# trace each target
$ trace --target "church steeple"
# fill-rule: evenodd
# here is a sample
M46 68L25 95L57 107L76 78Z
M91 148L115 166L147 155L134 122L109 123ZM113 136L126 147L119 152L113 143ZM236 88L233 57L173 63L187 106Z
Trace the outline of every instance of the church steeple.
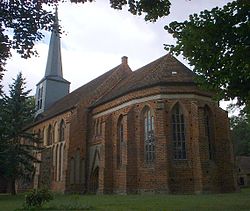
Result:
M69 82L63 78L62 63L61 52L60 35L58 31L59 27L58 18L58 12L56 7L55 20L50 40L49 47L47 62L45 73L45 75L42 79L37 85L36 95L36 99L37 115L43 112L48 108L55 102L69 93L70 82Z
M49 50L48 54L47 63L46 67L45 76L51 76L63 78L62 68L61 53L60 34L57 32L59 31L58 14L57 8L56 6L55 19L54 26L52 32L49 45Z

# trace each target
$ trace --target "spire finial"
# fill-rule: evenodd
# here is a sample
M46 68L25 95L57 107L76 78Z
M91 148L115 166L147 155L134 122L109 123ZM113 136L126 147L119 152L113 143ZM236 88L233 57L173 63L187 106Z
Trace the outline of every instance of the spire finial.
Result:
M56 4L55 9L55 14L54 27L53 25L54 32L55 30L58 34L59 30L59 26L58 11L58 7Z

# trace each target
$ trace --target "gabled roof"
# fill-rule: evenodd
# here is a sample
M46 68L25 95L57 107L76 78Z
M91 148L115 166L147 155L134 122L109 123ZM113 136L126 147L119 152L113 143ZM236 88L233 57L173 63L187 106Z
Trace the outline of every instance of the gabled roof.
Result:
M109 79L111 79L114 74L116 75L115 80L116 80L115 84L119 83L120 81L126 77L132 72L130 68L127 64L122 63L116 67L107 72L95 79L77 89L64 97L57 101L49 107L46 111L41 114L36 123L41 122L52 117L74 108L78 103L82 102L86 102L90 100L94 103L98 96L98 93L100 94L102 91L104 95L105 93L105 88L102 87L105 86L105 83L109 83ZM111 89L114 87L109 87L106 89ZM99 90L97 94L96 92L97 90ZM118 77L116 76L119 75ZM100 95L99 98L101 97Z
M109 93L92 106L96 106L107 102L111 100L121 96L127 93L145 88L151 87L157 85L175 85L180 84L187 85L191 85L195 86L194 78L195 74L183 64L174 57L169 54L164 56L135 71L114 89Z
M86 84L67 95L50 106L50 108L42 114L42 118L38 122L43 121L66 111L76 106L80 102L87 101L89 100L87 107L94 107L100 105L117 98L128 93L142 89L150 87L159 85L168 86L177 85L192 86L196 86L194 80L195 74L183 64L174 57L168 54L133 72L131 70L127 64L127 61L125 57L121 65L114 68L95 79ZM96 89L102 90L105 83L109 84L108 80L113 81L112 76L118 72L122 73L119 80L115 77L116 82L115 86L111 87L99 96L97 96Z

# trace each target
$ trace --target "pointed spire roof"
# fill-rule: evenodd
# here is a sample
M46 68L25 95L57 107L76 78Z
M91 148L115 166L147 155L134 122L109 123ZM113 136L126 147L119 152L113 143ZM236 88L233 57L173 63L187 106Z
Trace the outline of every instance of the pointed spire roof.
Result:
M55 20L51 36L49 46L49 50L48 55L46 68L44 80L46 78L50 78L56 80L62 81L68 83L69 83L67 80L63 79L62 65L61 50L61 46L59 30L58 15L58 11L56 6L55 16Z

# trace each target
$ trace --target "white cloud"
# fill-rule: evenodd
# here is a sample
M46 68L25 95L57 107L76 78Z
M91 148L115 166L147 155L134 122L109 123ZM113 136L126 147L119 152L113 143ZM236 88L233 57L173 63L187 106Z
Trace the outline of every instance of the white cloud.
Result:
M102 1L98 0L97 2L81 4L76 4L64 3L59 6L59 19L61 19L61 24L66 33L62 35L62 53L64 77L71 82L71 91L121 63L120 58L125 55L129 57L129 65L134 70L158 58L167 53L163 47L163 43L173 43L173 38L162 28L169 22L175 20L183 20L187 18L189 14L200 11L206 8L210 8L217 6L223 5L229 0L194 0L190 1L186 0L172 0L171 16L161 19L156 23L146 23L142 17L134 16L126 11L117 11L110 8L108 1ZM6 67L8 71L5 74L3 83L5 87L4 90L7 91L7 84L12 83L11 78L15 77L20 70L27 79L27 87L33 90L35 94L35 85L44 75L47 57L49 40L49 34L45 33L45 39L35 46L38 50L40 57L25 60L15 53L13 53L13 57L9 60Z

